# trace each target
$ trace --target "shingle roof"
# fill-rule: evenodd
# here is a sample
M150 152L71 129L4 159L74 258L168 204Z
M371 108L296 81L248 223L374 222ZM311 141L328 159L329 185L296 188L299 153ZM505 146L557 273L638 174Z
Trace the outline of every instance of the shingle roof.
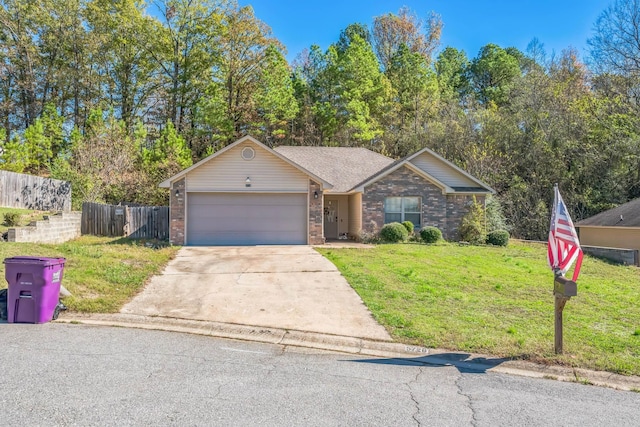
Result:
M280 146L275 148L275 151L335 186L329 191L336 194L350 191L358 184L395 162L393 159L360 147L325 147L303 146Z
M576 226L600 226L633 227L640 227L640 197L631 201L612 209L600 213L594 216L585 219L576 223Z

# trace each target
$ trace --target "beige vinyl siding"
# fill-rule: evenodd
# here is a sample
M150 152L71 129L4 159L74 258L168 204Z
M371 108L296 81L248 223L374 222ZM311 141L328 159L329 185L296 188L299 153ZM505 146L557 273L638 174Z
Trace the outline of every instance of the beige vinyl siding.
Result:
M579 226L579 237L581 245L592 246L598 246L614 248L636 249L640 250L640 228L616 227L597 227Z
M414 165L450 187L478 187L478 184L450 166L430 154L426 152L409 161Z
M349 235L354 237L359 236L360 232L362 228L362 193L356 193L348 196L349 204L348 231Z
M284 192L308 192L308 176L280 158L251 142L247 141L246 143L240 144L188 173L186 179L187 191L194 192L200 191L245 192L267 192L271 191ZM244 160L240 154L245 147L252 147L255 151L255 157L251 160ZM248 176L251 181L251 187L246 187L245 182Z

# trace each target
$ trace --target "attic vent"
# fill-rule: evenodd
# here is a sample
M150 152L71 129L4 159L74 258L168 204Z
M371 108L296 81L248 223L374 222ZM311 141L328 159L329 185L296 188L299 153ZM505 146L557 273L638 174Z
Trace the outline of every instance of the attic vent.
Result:
M255 156L255 152L253 148L250 147L246 147L242 149L241 154L241 155L244 160L252 160Z

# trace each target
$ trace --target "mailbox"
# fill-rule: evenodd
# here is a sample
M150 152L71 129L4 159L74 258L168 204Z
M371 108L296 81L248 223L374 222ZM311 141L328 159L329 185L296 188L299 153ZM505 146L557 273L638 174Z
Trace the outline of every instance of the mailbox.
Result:
M571 297L577 295L577 283L562 276L559 275L555 277L554 284L554 292L560 296L565 297Z

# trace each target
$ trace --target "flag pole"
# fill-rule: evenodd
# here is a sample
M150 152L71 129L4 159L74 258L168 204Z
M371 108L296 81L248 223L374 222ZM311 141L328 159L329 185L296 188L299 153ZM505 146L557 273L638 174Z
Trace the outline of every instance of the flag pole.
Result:
M555 319L554 324L554 348L555 354L563 354L563 312L566 302L571 298L565 296L558 291L557 287L558 281L562 281L564 278L560 272L556 272L554 283L554 296L555 304L554 315Z
M576 231L559 192L558 185L554 184L554 202L551 219L548 247L548 260L554 274L554 346L555 354L563 354L563 310L570 298L577 295L577 281L582 261L582 253ZM576 258L578 259L572 280L565 278L564 274ZM562 239L557 238L558 234L563 235Z

